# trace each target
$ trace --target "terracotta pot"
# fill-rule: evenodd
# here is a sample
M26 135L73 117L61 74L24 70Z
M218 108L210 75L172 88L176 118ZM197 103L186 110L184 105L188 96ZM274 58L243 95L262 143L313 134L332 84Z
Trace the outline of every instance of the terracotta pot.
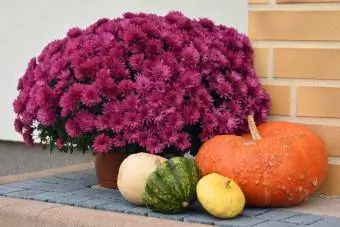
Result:
M117 179L119 168L122 162L125 159L125 155L122 153L110 153L106 154L95 154L95 166L97 179L98 183L101 187L113 189L117 189Z

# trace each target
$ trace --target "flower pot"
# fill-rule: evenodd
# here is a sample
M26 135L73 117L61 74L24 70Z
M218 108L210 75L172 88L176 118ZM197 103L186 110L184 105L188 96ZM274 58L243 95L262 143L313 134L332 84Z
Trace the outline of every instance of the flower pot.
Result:
M119 168L122 162L125 158L125 155L122 153L108 153L106 154L95 154L95 167L98 184L102 187L107 188L113 189L117 189L117 178L119 170Z

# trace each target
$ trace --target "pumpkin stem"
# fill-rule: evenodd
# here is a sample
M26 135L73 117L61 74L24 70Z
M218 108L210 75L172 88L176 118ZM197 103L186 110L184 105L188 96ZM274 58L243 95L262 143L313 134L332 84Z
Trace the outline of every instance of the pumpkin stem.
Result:
M260 133L259 132L257 128L255 123L254 118L252 115L250 115L247 117L248 125L249 129L253 140L256 141L261 139Z

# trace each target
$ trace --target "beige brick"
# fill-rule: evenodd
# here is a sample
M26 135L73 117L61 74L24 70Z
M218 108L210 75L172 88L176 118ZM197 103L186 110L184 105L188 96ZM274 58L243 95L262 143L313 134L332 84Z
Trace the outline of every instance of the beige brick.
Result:
M301 78L324 79L336 79L340 80L340 49L322 48L316 48L312 49L308 48L274 48L274 77L287 78Z
M336 41L340 40L340 10L296 10L292 11L286 10L266 10L262 11L249 11L249 37L254 40L304 40L309 41L313 40L324 41Z
M267 77L268 75L268 69L269 53L269 49L267 48L254 48L254 63L257 74L260 77Z
M330 195L340 196L340 165L335 165L331 164L329 165L328 166L328 172L326 181L324 183L318 192L323 194Z
M250 4L263 3L268 3L271 1L267 0L248 0L249 5Z
M311 128L313 130L321 136L321 137L325 142L326 143L329 156L340 156L340 127L338 126L325 125L321 125L307 124L307 127Z
M264 85L264 89L267 91L271 98L272 105L271 107L270 114L281 115L289 115L290 113L290 88L289 86L275 85Z
M340 2L340 0L276 0L276 2L280 4L289 3L325 3Z
M339 103L340 97L340 88L328 87L320 87L302 86L297 88L297 116L316 117L331 117L340 118L340 107Z

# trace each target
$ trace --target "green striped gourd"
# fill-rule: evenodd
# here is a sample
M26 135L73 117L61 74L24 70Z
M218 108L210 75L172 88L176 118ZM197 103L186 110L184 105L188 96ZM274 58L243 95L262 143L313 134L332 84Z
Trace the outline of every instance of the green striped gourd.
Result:
M147 207L155 211L166 213L177 213L185 209L196 197L196 186L201 176L200 172L193 159L181 157L174 157L160 164L154 172L149 175L143 196L143 199Z

